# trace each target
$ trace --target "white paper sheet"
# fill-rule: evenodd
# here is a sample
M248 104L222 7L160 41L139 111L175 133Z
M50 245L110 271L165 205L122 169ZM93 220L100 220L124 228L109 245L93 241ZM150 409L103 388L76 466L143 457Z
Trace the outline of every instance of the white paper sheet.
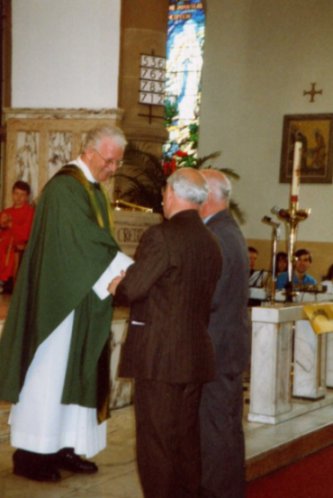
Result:
M94 285L93 288L94 291L101 300L107 298L110 294L107 288L110 282L116 277L120 275L121 271L126 271L129 266L134 263L133 259L122 252L118 251L117 255L112 261L107 269L102 274Z

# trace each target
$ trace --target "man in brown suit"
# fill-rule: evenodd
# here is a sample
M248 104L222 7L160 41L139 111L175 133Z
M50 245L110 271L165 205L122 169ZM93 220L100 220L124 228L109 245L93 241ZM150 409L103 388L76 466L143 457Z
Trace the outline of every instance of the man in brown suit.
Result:
M122 353L119 375L123 377L134 377L136 382L134 401L136 418L137 452L138 467L145 498L198 498L200 482L200 444L198 414L202 384L214 378L214 356L211 341L207 333L211 298L221 271L222 261L220 251L216 241L200 219L198 212L200 206L207 196L207 184L198 171L190 168L182 168L169 177L163 197L163 209L167 221L149 228L144 234L138 247L134 265L129 268L123 280L115 279L108 289L119 298L124 299L131 305L129 332Z

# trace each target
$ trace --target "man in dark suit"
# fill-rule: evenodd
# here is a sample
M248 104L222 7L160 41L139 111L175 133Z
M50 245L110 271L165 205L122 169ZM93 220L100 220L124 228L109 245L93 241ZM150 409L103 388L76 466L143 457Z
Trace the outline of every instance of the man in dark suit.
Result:
M198 498L200 482L200 442L198 414L202 384L214 378L214 353L207 330L212 296L221 271L222 260L217 241L201 221L198 211L201 203L206 199L208 190L205 181L199 172L190 168L182 168L169 177L163 197L163 210L167 221L149 228L144 234L138 247L134 265L130 266L123 280L116 286L120 279L114 280L109 287L110 293L116 293L117 298L124 299L131 305L129 332L123 348L119 376L136 378L134 400L136 419L137 451L138 469L145 498Z
M201 498L245 498L245 476L244 437L242 423L243 396L242 391L242 373L248 365L250 340L247 305L248 299L248 283L249 265L247 248L241 232L228 208L231 191L231 184L227 177L217 170L201 170L209 186L209 193L207 201L201 205L200 213L206 224L219 240L223 259L223 269L214 294L209 326L209 332L213 342L216 356L216 377L214 381L204 385L201 398L200 415L202 459L202 473Z

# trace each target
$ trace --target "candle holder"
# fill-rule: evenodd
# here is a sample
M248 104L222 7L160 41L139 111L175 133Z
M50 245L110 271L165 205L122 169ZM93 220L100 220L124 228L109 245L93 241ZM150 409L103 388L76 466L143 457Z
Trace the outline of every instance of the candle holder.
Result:
M295 294L293 290L293 279L294 257L294 249L296 238L296 233L298 224L302 221L306 220L311 213L311 209L298 209L298 202L291 200L289 209L276 209L273 211L279 218L285 222L288 227L288 282L285 289L286 293L286 302L292 302Z

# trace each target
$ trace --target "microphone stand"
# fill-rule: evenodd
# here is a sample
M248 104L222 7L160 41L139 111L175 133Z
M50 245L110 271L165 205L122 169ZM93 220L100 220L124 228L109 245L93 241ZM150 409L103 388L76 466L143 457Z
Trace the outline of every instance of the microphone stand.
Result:
M272 251L271 255L272 261L271 268L272 266L272 275L270 285L270 289L269 302L272 303L275 301L276 283L276 262L277 246L277 242L280 236L280 224L272 221L270 217L264 216L261 221L271 226L272 228Z

